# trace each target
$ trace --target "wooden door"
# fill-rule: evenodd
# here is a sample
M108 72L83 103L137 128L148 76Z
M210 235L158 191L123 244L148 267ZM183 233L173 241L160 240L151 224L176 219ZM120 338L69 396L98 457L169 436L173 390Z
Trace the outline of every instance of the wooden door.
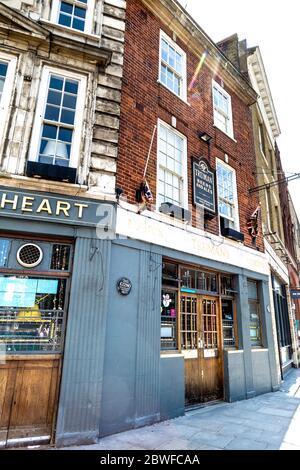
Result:
M35 357L28 356L25 358L8 360L6 364L0 365L0 399L3 404L1 418L1 446L9 446L27 444L35 442L49 442L51 438L53 425L55 414L55 405L57 396L59 373L59 365L60 361L58 357L45 356Z
M188 405L215 400L219 399L223 397L223 370L221 344L221 328L219 302L218 298L207 296L181 294L180 310L181 320L181 343L182 351L185 357L185 386L186 404Z

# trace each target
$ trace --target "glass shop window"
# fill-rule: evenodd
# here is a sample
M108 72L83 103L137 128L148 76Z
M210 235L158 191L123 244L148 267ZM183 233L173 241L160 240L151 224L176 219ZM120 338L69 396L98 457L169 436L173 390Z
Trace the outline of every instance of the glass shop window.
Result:
M188 268L181 268L181 288L186 289L192 289L200 291L216 293L218 289L217 284L217 275L213 273L203 272Z
M164 289L162 290L161 307L161 350L176 350L177 348L177 291L169 291Z
M165 286L174 287L178 287L178 268L176 264L171 263L167 262L163 262L162 273L162 285Z
M196 279L197 283L196 283L198 291L199 290L209 292L217 292L217 278L216 274L212 273L202 272L198 271L196 274Z
M196 271L192 269L188 268L181 268L181 288L194 289L196 289Z
M4 239L0 239L0 267L7 267L8 257L10 249L11 244L10 240Z
M233 300L227 299L222 299L221 305L222 307L222 319L223 341L223 345L224 349L233 348L236 346L236 342L234 324L234 315Z
M252 346L262 346L261 327L261 315L259 298L258 293L258 284L256 281L248 280L248 299L250 318L250 337Z
M221 295L226 296L233 296L235 292L234 289L234 287L233 276L228 276L230 275L224 276L225 275L221 276Z
M0 275L0 347L8 353L57 353L62 351L62 347L65 313L66 279L44 278L30 276L4 275Z

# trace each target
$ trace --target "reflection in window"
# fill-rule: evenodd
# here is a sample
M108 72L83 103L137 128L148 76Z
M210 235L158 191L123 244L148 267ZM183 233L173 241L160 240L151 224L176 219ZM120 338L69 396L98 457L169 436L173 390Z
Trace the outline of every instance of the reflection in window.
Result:
M64 310L65 302L66 280L51 278L39 278L27 276L0 276L0 343L5 346L6 352L10 353L19 352L60 352L62 348L64 321Z
M0 239L0 267L6 267L7 265L8 258L10 247L10 240L2 239Z

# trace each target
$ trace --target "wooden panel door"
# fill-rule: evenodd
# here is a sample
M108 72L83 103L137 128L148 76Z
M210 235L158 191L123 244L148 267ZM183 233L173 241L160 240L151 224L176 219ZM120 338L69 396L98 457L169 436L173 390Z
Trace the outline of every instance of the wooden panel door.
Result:
M2 436L8 446L27 444L31 442L49 442L51 438L54 417L58 386L60 359L47 357L37 359L33 358L27 358L23 360L8 360L6 367L1 366L0 370L1 384L0 392L2 394L4 406L2 410L2 419L1 424L2 428Z
M18 365L18 361L9 361L5 362L3 361L0 365L0 447L5 447L6 444L9 425L13 400L14 391Z
M223 397L223 380L221 342L220 332L221 328L219 302L218 298L205 296L196 295L181 294L180 310L181 320L181 343L182 351L185 357L185 386L186 404L190 405L219 399Z

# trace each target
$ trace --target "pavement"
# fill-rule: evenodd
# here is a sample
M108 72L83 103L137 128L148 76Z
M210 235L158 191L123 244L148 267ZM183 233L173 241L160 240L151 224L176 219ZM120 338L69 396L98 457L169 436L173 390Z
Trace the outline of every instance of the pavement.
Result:
M216 450L300 450L300 369L292 369L282 383L280 391L261 395L251 399L232 403L223 402L186 412L185 416L142 428L127 431L100 439L98 444L64 448L67 450Z

